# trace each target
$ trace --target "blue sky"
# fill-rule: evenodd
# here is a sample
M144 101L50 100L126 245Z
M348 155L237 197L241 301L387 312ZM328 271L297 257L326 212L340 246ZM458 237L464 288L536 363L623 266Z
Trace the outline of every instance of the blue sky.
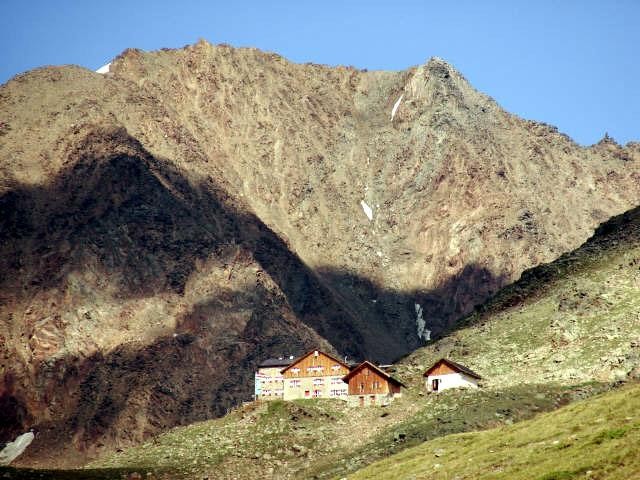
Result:
M129 46L144 49L177 48L204 38L211 42L256 47L281 54L292 61L352 65L360 68L397 70L425 62L432 56L440 56L453 65L478 89L492 96L506 109L521 116L553 124L583 145L597 142L607 132L622 144L640 137L640 0L474 1L332 1L207 1L115 0L105 1L1 0L0 5L0 83L18 73L41 65L78 64L94 70Z

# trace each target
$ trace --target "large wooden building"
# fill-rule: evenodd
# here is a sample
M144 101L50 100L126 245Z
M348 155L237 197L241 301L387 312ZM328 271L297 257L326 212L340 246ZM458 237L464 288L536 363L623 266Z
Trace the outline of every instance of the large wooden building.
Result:
M452 388L478 388L478 381L482 379L478 374L474 372L469 368L448 359L442 358L436 362L433 366L426 370L423 375L425 378L425 385L428 392L437 392Z
M283 399L284 391L284 382L281 370L292 363L294 357L281 357L268 359L260 363L254 377L255 382L254 393L255 400L270 400Z
M395 398L401 395L401 387L405 387L402 383L368 361L364 361L348 373L342 380L348 384L348 401L351 406L366 406L385 405L391 402Z
M349 371L348 365L340 360L330 355L315 349L294 360L281 371L283 379L283 400L289 400L307 398L335 398L346 399L347 393L347 385L342 379Z

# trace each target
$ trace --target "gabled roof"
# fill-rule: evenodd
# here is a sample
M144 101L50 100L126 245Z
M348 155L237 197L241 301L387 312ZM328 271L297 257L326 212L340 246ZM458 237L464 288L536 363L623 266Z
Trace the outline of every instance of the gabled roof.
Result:
M481 379L482 377L467 367L453 361L445 358L442 358L436 362L433 366L426 370L423 376L428 376L436 367L442 363L447 364L452 369L478 379Z
M342 361L338 359L331 355L317 349L315 349L306 353L292 361L288 366L281 370L281 373L283 373L308 356L313 354L317 351L319 354L323 354L344 367L348 370L350 370L350 367Z
M344 377L341 379L346 383L355 375L361 370L365 367L369 367L370 369L374 371L383 378L390 382L403 387L408 388L404 384L368 361L364 361L356 367Z
M291 364L293 360L287 357L288 358L270 358L263 361L258 364L258 368L279 367L284 367Z

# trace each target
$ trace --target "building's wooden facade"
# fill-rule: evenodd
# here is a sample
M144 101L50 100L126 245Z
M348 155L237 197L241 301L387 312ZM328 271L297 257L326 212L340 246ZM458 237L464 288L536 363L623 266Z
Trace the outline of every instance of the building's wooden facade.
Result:
M482 377L467 367L448 359L442 358L424 372L425 382L425 386L428 392L436 392L452 388L478 388L478 383Z
M347 385L342 379L349 371L348 365L336 358L319 350L314 350L298 358L281 371L284 383L283 399L288 400L303 398L347 398Z
M356 367L342 379L348 384L349 403L355 406L376 405L385 405L401 394L402 383L368 361L365 361Z

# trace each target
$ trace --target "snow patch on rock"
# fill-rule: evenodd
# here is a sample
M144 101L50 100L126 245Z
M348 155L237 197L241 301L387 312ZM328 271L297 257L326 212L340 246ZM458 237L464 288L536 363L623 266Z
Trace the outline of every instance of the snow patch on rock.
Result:
M373 217L373 211L369 205L363 200L361 201L361 205L365 214L369 220L370 221L372 221Z
M103 74L107 73L111 70L110 69L111 62L110 62L96 70L96 73Z
M25 449L29 446L35 437L34 433L30 431L19 436L12 442L7 443L5 447L0 452L0 465L4 466L8 465L16 458L23 453Z
M431 332L430 330L426 329L426 322L423 316L423 309L419 303L415 303L416 320L417 332L418 337L425 340L425 341L429 341Z
M393 120L397 111L398 108L403 98L404 94L402 94L397 100L394 105L391 112L391 120Z

